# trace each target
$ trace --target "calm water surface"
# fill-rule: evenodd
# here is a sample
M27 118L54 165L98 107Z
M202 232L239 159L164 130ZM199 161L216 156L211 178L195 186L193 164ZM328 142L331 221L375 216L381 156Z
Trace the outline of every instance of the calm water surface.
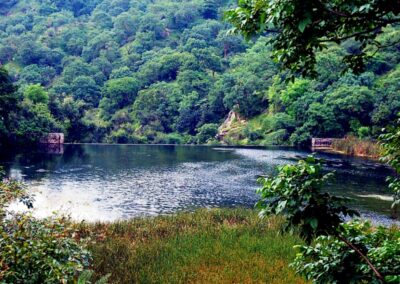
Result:
M257 187L256 179L258 175L273 173L277 165L293 163L300 157L306 156L309 152L280 148L221 148L197 146L112 145L111 145L64 145L63 150L52 154L45 151L38 151L26 153L17 153L6 151L0 152L0 164L5 168L8 175L28 183L35 198L35 216L49 216L54 211L70 214L74 219L97 220L111 220L146 215L168 214L183 210L193 210L200 207L253 206L257 199L255 192ZM391 199L386 189L385 178L391 171L374 161L323 154L322 157L328 160L327 170L336 170L336 178L327 190L354 198L353 206L361 210L367 215L377 217L388 215ZM20 205L13 204L13 209L19 209Z

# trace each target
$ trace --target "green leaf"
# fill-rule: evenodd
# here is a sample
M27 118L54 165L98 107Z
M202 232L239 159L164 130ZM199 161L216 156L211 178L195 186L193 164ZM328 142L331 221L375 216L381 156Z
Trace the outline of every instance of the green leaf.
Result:
M303 33L306 27L312 22L311 18L307 18L303 19L303 20L299 22L298 27L300 31L301 32Z
M313 218L309 220L309 223L314 230L316 230L318 226L318 219L314 218Z

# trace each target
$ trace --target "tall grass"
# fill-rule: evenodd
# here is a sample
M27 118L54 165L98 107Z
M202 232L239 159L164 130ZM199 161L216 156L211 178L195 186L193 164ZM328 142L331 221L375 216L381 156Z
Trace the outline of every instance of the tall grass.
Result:
M367 157L374 158L379 158L381 155L382 149L376 141L368 140L363 140L353 136L348 136L343 139L338 139L334 140L332 147L334 151L343 153L347 155Z
M287 266L294 258L293 246L302 242L297 236L278 234L279 219L260 220L254 211L245 209L220 209L216 210L200 210L194 213L182 213L177 215L151 218L135 219L113 223L81 224L79 230L82 236L89 235L95 236L96 240L89 248L93 255L94 262L93 267L97 277L111 273L109 280L113 283L306 283L303 279L295 275L292 269Z

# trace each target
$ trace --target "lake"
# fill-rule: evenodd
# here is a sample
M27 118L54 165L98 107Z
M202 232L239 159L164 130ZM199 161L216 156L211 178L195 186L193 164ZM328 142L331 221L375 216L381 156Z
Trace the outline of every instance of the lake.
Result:
M173 213L183 210L194 210L201 207L209 208L243 206L252 207L257 200L256 190L258 186L256 182L257 175L274 174L276 166L294 162L310 153L289 148L272 147L268 148L249 148L194 146L144 145L64 145L62 149L48 151L42 150L26 152L0 151L0 163L6 171L7 175L26 182L35 197L34 208L34 215L41 217L49 216L55 210L69 215L76 220L84 219L90 221L98 220L109 221L133 217ZM327 160L326 170L336 170L336 178L327 188L330 192L354 198L351 205L361 210L365 215L386 220L390 211L391 197L386 188L385 177L391 172L388 168L376 162L363 159L330 154L317 155ZM21 205L13 204L12 209L21 210Z

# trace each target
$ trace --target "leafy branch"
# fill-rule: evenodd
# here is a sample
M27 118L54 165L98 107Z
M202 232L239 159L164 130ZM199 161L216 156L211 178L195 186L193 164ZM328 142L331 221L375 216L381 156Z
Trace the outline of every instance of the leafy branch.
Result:
M379 281L383 282L384 279L378 268L373 263L365 253L361 250L342 233L343 229L343 223L346 216L352 217L359 216L358 212L347 207L343 204L349 199L331 195L322 191L323 186L333 177L333 173L324 174L322 168L320 161L312 156L310 156L305 160L301 160L295 165L286 165L278 168L278 175L274 177L263 177L259 178L259 182L262 186L258 191L261 198L257 205L262 216L277 215L285 215L285 221L282 229L285 231L296 229L309 245L315 237L330 236L339 239L348 247L356 253L371 269Z

